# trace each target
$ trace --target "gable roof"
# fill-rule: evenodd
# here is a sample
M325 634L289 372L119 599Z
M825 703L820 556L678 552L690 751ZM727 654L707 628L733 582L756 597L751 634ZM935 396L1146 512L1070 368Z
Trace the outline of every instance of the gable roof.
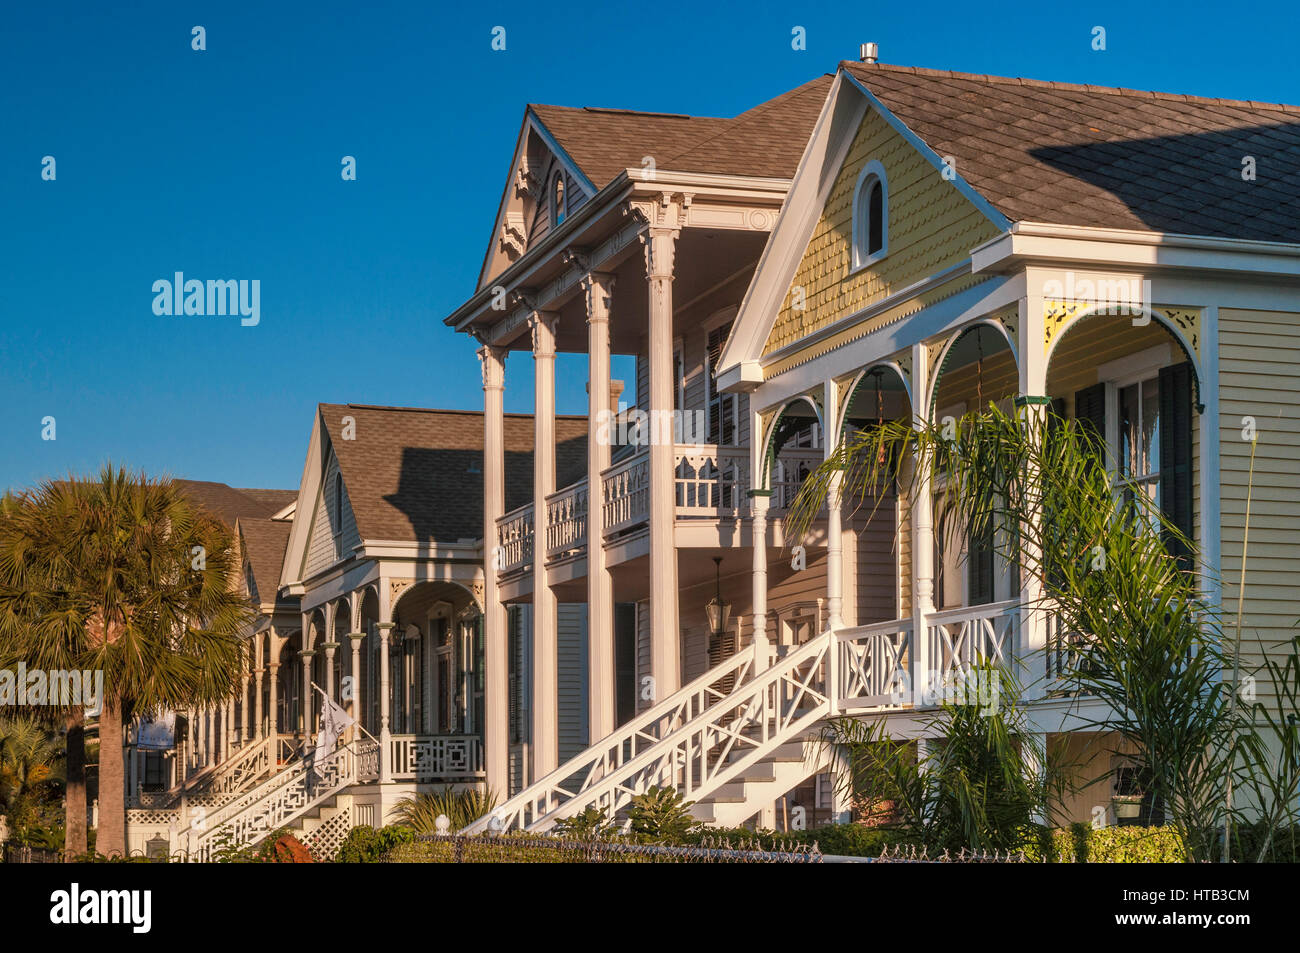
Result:
M251 517L239 519L238 526L242 549L251 573L249 593L255 603L275 603L279 587L281 571L287 548L292 525L291 521Z
M627 168L641 168L643 156L653 156L656 169L779 178L792 176L831 84L832 77L824 75L731 118L707 117L587 107L577 108L535 104L529 106L558 144L599 190Z
M340 466L347 495L362 540L372 540L456 543L464 539L480 540L483 530L483 417L482 412L342 404L320 404L319 413ZM505 414L506 511L528 503L532 493L533 415ZM587 417L556 416L557 487L567 486L585 476ZM355 420L355 438L343 440L343 417Z
M237 520L247 517L256 518L268 518L296 499L297 490L235 488L221 482L175 479L174 483L196 504L222 519L233 527Z
M1300 107L972 74L891 65L844 62L840 66L939 155L955 157L957 173L1010 220L1298 243L1300 234ZM1242 159L1255 156L1256 179L1242 180Z

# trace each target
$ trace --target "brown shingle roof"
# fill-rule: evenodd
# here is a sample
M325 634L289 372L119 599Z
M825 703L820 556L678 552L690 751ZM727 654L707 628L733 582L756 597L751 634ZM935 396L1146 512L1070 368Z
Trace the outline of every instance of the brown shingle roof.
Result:
M954 156L958 173L1010 220L1300 243L1300 107L980 75L889 65L848 62L841 64L909 128L941 156ZM1242 180L1243 156L1255 157L1256 180Z
M286 519L278 521L261 518L240 518L239 523L243 553L251 570L250 593L255 603L271 603L275 602L292 523Z
M218 516L232 526L241 517L263 518L271 516L295 500L298 493L292 490L258 489L235 488L220 482L175 479L174 483L199 506Z
M534 104L529 106L568 155L599 189L627 168L641 168L644 156L653 156L657 168L666 171L707 172L781 178L791 178L830 87L831 77L820 77L732 118L704 117L610 109L576 108Z
M362 539L456 542L462 539L479 539L483 533L482 412L328 404L318 407L339 461L348 498ZM533 416L507 413L505 425L507 511L527 503L532 491ZM574 483L585 474L587 418L557 415L557 488ZM354 440L342 440L342 417L351 416L355 422Z

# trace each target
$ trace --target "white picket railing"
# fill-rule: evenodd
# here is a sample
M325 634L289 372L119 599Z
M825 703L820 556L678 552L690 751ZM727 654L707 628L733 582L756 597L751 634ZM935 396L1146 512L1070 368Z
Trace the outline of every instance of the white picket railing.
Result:
M903 706L911 703L909 668L912 656L911 650L914 628L910 619L902 619L839 630L835 636L837 647L836 665L837 679L835 696L838 711L868 710Z
M936 612L925 617L928 641L926 657L932 680L937 679L945 683L960 677L973 666L987 663L1011 669L1017 649L1021 600L1015 599L981 606L962 607Z
M497 521L497 539L496 567L499 572L506 573L531 564L533 557L534 535L534 516L532 503L506 514Z
M492 813L502 819L506 829L527 829L560 807L571 803L605 779L615 776L628 765L636 762L684 726L692 723L717 703L729 697L726 685L746 682L755 675L755 650L751 647L738 653L631 720L611 734L504 803ZM483 818L466 828L467 832L486 830L491 819Z
M273 831L288 824L312 808L358 780L358 769L362 753L378 745L368 738L342 745L319 762L303 761L275 775L214 811L200 812L189 819L190 825L179 837L181 847L190 861L209 860L214 849L224 844L237 848L253 845Z
M716 667L618 731L506 802L496 811L465 829L470 833L487 829L544 831L560 819L593 807L602 808L611 819L634 797L653 786L672 786L689 799L699 799L731 780L784 742L801 737L830 712L825 683L826 663L833 644L829 632L801 646L761 673L754 673L755 651L752 647ZM715 687L729 677L734 686L728 694Z
M683 517L727 518L739 515L749 486L749 451L744 448L728 448L709 445L677 447L675 455L675 490L676 516Z
M546 554L548 559L561 556L584 547L586 542L588 501L586 480L561 490L547 497Z
M473 779L484 776L482 739L473 735L412 735L393 735L390 740L391 776L394 781L413 780L420 781Z
M607 533L617 533L643 522L648 518L649 497L649 452L640 452L605 470L601 475L604 516L603 523Z

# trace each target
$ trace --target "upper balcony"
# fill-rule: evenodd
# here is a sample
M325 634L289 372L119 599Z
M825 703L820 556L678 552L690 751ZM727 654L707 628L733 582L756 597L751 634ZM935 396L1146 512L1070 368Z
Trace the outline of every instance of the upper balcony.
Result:
M685 444L674 447L676 521L678 527L740 520L747 515L746 501L751 482L749 448ZM649 451L645 447L606 469L601 476L605 544L634 535L646 528L649 516ZM544 539L546 562L558 562L584 553L587 545L587 517L591 500L586 478L547 496ZM497 521L497 570L504 576L533 565L537 533L534 506L530 503L506 514ZM789 507L807 475L822 461L821 449L787 449L778 456L772 482L770 513L776 518Z

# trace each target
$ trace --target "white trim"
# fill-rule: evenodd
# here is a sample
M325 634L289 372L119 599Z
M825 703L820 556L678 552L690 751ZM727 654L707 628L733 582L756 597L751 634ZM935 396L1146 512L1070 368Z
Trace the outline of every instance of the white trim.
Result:
M886 256L888 252L889 198L888 180L884 166L874 157L866 163L858 176L853 195L851 210L851 275L865 269ZM861 206L863 187L873 180L879 181L881 188L881 228L882 244L878 251L871 253L865 248L870 239L870 222L867 223L867 235L860 233Z
M1203 559L1208 569L1204 592L1211 605L1218 606L1222 601L1221 560L1222 531L1220 469L1221 439L1219 358L1219 309L1217 305L1208 305L1202 315L1201 337L1204 378L1200 383L1200 394L1205 410L1200 416L1200 491L1199 510L1193 515L1200 520L1200 533Z
M1097 366L1097 378L1099 382L1112 382L1121 387L1152 377L1163 367L1174 363L1173 342L1166 342Z

